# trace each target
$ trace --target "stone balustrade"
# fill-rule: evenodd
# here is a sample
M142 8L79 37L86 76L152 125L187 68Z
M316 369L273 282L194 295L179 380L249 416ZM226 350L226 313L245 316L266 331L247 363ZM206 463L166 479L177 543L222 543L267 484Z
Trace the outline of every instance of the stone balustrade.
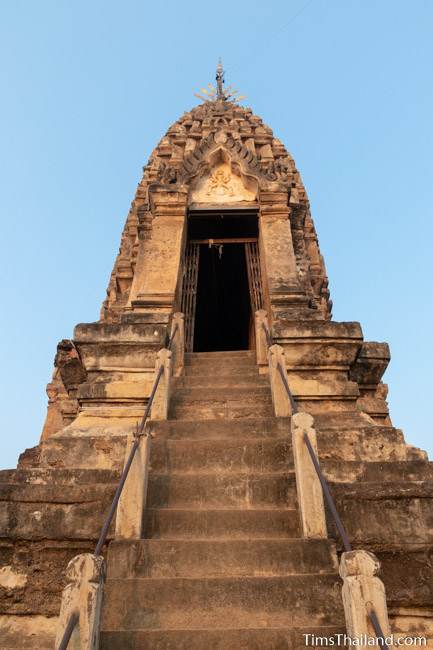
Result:
M99 624L104 578L104 557L90 554L82 554L73 558L69 563L67 570L68 585L63 590L56 642L56 648L59 647L66 629L74 616L78 618L67 648L79 650L97 650L99 643ZM118 504L116 514L115 539L140 539L142 535L143 515L146 504L150 451L152 439L146 423L141 440L134 455ZM158 351L155 366L155 381L160 375L151 407L150 415L153 420L167 420L170 398L172 373L181 374L184 363L184 317L182 313L176 313L173 318L172 329L174 335L171 342L172 351L165 348ZM137 433L129 433L125 453L125 467L129 460L132 449L136 441Z
M343 580L342 595L348 636L356 640L357 647L368 647L368 639L376 637L377 630L373 627L372 617L376 616L384 639L390 635L390 629L386 601L385 586L378 576L380 569L380 562L374 554L363 550L346 551L341 555L340 575ZM302 537L307 538L327 538L327 531L323 492L318 476L305 442L306 435L318 460L317 437L314 425L314 418L309 414L300 411L291 417L292 445L295 469L297 495Z
M172 335L172 346L171 346L173 362L173 376L177 377L181 375L183 370L184 365L185 343L185 332L184 323L185 321L183 312L176 312L173 316L171 329Z
M298 504L302 536L306 538L327 538L327 533L325 512L322 488L303 437L307 435L317 458L317 440L313 417L306 413L300 412L293 415L291 421L291 427L292 445L295 469Z
M69 563L66 572L68 583L62 593L61 608L58 623L55 647L59 648L65 631L73 615L78 618L68 645L68 650L97 650L99 646L99 626L104 579L105 575L104 560L101 556L96 556L88 553L75 556Z
M269 327L267 317L267 312L264 310L257 310L255 313L255 331L256 353L256 361L259 367L259 373L265 373L268 362L268 348L269 346L265 330Z
M342 595L348 636L361 642L356 646L360 648L369 646L368 639L377 636L371 618L372 613L376 616L382 632L384 641L390 634L390 628L387 609L385 587L378 575L380 571L380 563L378 559L373 553L361 550L342 553L340 567L340 575L343 580Z

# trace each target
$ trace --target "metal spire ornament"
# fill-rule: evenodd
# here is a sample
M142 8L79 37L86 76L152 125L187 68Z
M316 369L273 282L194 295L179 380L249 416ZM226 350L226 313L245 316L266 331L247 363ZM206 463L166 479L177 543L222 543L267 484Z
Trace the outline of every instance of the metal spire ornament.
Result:
M245 96L239 95L239 91L235 90L230 86L224 88L225 81L224 77L225 73L223 69L221 58L220 57L216 71L216 89L212 84L208 84L208 88L201 88L199 93L194 93L194 95L203 101L208 102L210 101L215 102L225 102L236 103L246 98Z

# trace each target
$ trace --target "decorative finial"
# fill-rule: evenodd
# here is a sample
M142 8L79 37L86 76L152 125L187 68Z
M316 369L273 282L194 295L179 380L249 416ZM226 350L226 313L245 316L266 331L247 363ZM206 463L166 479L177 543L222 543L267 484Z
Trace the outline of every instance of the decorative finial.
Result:
M225 84L224 75L225 73L223 69L221 58L220 57L216 71L216 89L212 84L208 84L208 88L202 88L199 93L195 93L195 96L206 102L212 101L213 102L224 102L237 103L246 97L244 96L240 96L237 90L235 90L230 86L224 89L224 82Z
M225 99L224 91L223 87L224 81L224 73L221 58L219 58L219 59L216 72L217 92L217 100L224 101Z

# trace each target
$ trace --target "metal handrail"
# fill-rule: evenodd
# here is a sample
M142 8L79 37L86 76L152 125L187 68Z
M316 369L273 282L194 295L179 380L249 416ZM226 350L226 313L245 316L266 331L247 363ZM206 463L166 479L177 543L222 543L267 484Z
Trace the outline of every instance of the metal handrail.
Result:
M160 365L147 404L140 423L134 433L135 439L129 455L124 467L111 503L110 509L102 527L100 535L94 551L95 557L100 555L107 538L108 532L117 509L118 504L135 455L140 443L141 437L149 434L144 434L145 427L159 383L164 371L164 367ZM57 650L67 650L68 645L79 619L78 613L74 612L71 616L66 627L61 641ZM179 327L176 323L167 345L167 349L170 350Z
M273 344L273 339L269 329L270 328L266 326L265 322L262 322L262 327L265 333L266 338L268 346L269 347L271 347Z
M388 649L388 645L385 640L385 638L376 613L373 607L370 607L368 614L371 623L376 635L378 641L380 646L384 648Z
M306 432L304 432L303 438L322 488L323 493L343 543L344 550L348 552L352 551L352 547L345 529L337 510L327 482L308 436ZM370 607L368 615L380 646L386 649L388 648L381 626L374 608ZM290 389L286 375L280 363L278 363L277 367L291 404L293 413L298 412L297 404ZM266 335L268 347L271 347L273 341L268 327L263 323L261 323Z
M74 612L71 616L65 629L63 637L59 645L58 650L66 650L76 625L77 625L79 618L78 612Z
M177 332L179 328L178 324L176 323L173 331L170 336L167 346L167 349L170 350Z
M288 394L292 409L292 412L295 413L298 411L297 405L294 398L289 386L287 380L286 376L280 362L278 362L277 367L282 380ZM269 328L265 322L262 322L262 327L265 333L266 339L269 348L273 345L273 338Z
M336 508L335 503L330 492L326 479L322 472L321 468L308 436L306 432L304 432L303 439L307 447L311 459L320 482L322 490L336 525L338 531L342 540L343 546L345 551L348 552L352 551L352 547L348 538L346 531Z
M328 484L320 466L319 462L306 432L304 432L303 438L320 482L322 490L328 505L343 543L344 550L348 552L352 551L352 547L343 524L336 508L335 503L330 492ZM372 606L368 612L369 618L380 646L384 648L388 648L381 626L376 613Z
M291 405L293 414L298 412L298 408L292 392L291 391L285 374L280 362L277 364L277 368L281 377L284 386L288 395Z

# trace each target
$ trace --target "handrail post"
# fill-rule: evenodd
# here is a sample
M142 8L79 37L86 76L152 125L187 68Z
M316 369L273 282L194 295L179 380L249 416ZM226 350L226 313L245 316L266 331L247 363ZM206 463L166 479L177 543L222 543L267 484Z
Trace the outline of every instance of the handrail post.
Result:
M357 550L343 553L341 557L340 570L340 575L343 580L342 594L348 635L353 638L367 638L382 635L382 646L387 646L385 638L390 636L390 628L387 609L385 589L384 585L378 576L380 569L380 563L378 559L373 553L362 550Z
M181 375L183 370L184 364L185 338L184 331L184 314L181 312L177 312L173 315L172 324L172 332L175 332L171 348L173 355L173 374L176 378Z
M322 488L303 436L307 435L314 452L317 458L317 439L313 417L305 412L299 412L292 415L291 422L292 446L294 461L298 502L302 537L307 538L327 538L327 532L325 510Z
M141 438L139 445L132 461L127 480L119 500L116 515L115 539L140 539L142 535L143 523L143 515L146 504L150 453L152 439L147 426L144 434ZM125 466L128 461L133 446L136 440L136 434L128 434L128 436L125 454Z
M267 314L266 310L257 310L255 313L255 332L256 354L256 361L259 366L259 369L264 368L268 362L268 342L266 336L266 331L268 327Z
M343 523L340 518L326 480L319 465L316 439L312 425L314 421L312 417L304 413L299 413L292 418L292 425L299 429L306 449L332 516L342 541L344 550L341 557L340 574L343 580L342 594L347 630L350 636L357 639L360 647L371 647L368 639L375 636L379 646L387 649L390 630L384 585L377 575L380 569L380 562L374 554L366 551L360 550L353 551ZM297 479L298 499L301 510L306 501L300 496L297 472ZM296 460L296 443L293 447ZM359 643L359 639L365 639L365 643Z
M103 585L105 574L103 557L86 553L75 556L69 563L66 572L68 583L62 593L61 608L58 623L55 647L60 650L67 647L83 650L97 650L99 646L99 626L102 598ZM66 630L71 632L68 638L64 640ZM76 621L71 631L71 619Z
M147 421L150 413L154 419L167 419L172 368L171 360L172 352L168 349L163 349L158 352L156 362L155 380L141 421L134 435L129 437L123 470L93 554L84 554L76 556L69 564L67 574L70 581L63 591L56 643L56 650L67 650L71 640L76 650L97 650L99 643L99 623L104 577L104 561L101 555L111 525L122 497L121 511L116 522L116 532L119 537L141 537L142 517L147 491L147 477L150 448L150 433L145 431ZM126 482L131 471L133 478L132 482ZM140 446L142 436L147 440ZM131 499L132 503L127 505L127 499Z
M121 494L117 508L116 519L115 537L123 539L140 539L142 534L143 515L146 504L150 453L151 449L151 437L148 424L146 425L129 469L128 478ZM167 419L169 404L172 369L172 351L164 348L158 351L155 368L155 378L161 373L151 407L150 414L152 419L157 420ZM132 449L137 443L137 432L128 436L125 454L124 467L129 461ZM180 331L176 330L172 343L173 347Z
M292 404L281 374L282 372L288 386L287 372L286 372L284 351L282 347L278 345L272 345L268 351L268 359L270 382L273 403L275 416L280 417L286 417L291 416L293 411Z
M155 369L156 375L162 367L162 374L155 395L151 409L151 420L163 420L167 419L169 406L171 382L172 368L172 352L164 347L157 354Z

